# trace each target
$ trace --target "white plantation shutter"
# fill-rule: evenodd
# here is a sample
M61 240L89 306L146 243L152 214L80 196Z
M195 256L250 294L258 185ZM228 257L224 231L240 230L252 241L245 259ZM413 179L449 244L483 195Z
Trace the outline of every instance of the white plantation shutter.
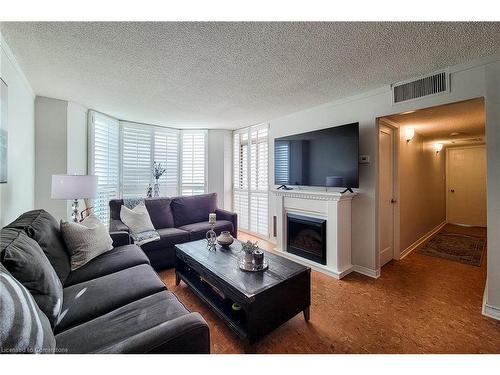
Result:
M239 228L264 237L268 237L268 129L267 125L259 125L234 132L233 139L234 164L233 169L233 209L238 214Z
M160 179L160 196L174 196L178 195L179 179L179 133L177 130L169 129L156 129L154 132L154 161L161 163L162 167L166 168L166 172Z
M107 225L109 222L109 200L115 198L119 197L119 124L118 120L96 112L92 111L89 114L90 129L89 134L90 157L89 164L89 174L98 176L98 182L97 197L94 201L94 213L98 216L101 221Z
M152 157L152 142L153 134L150 127L127 123L121 123L121 194L123 198L144 197L146 196L148 185L152 183L152 166L153 162Z
M268 236L268 128L267 127L258 127L250 129L250 138L251 142L250 147L250 208L249 212L250 216L250 224L249 228L251 232L259 234L263 236Z
M181 195L192 195L205 193L206 189L206 159L207 149L206 144L207 132L204 130L187 130L181 132L181 146L182 150L181 155Z

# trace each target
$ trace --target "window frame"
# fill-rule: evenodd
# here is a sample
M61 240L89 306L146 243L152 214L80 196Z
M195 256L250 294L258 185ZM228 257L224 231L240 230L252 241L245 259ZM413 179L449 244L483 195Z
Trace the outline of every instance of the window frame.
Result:
M136 128L141 130L145 130L149 132L150 152L150 159L151 167L155 159L157 147L156 142L158 134L175 135L177 149L175 153L175 173L176 179L175 186L176 192L173 196L171 192L173 184L168 185L167 180L161 182L166 186L168 186L169 192L160 191L160 193L170 197L175 196L182 196L183 192L183 187L187 185L192 185L194 189L201 186L200 184L183 184L182 179L183 157L182 151L183 145L183 135L203 133L204 152L204 167L203 192L206 193L208 188L208 129L177 129L169 127L165 127L120 120L94 110L89 110L87 118L88 127L87 142L88 140L87 173L95 176L95 126L96 116L101 116L112 123L116 127L117 135L117 149L116 153L117 175L117 182L114 186L116 194L108 199L114 199L123 198L124 189L123 172L124 143L123 135L124 127ZM108 215L107 219L101 218L103 222L107 225L110 219L109 214L109 202L107 202L108 206L106 210ZM173 153L169 155L167 145L166 147L165 154L166 160L172 157ZM154 178L150 169L150 182L153 187L154 182ZM139 197L146 197L146 192L147 186L144 186L144 193ZM166 137L166 145L169 143L168 137Z
M267 240L270 236L269 219L270 205L269 198L269 179L270 175L269 170L269 123L264 123L233 131L233 210L237 211L239 210L235 207L236 195L244 196L246 194L247 203L246 204L246 220L243 220L243 217L239 218L240 225L239 230ZM252 160L251 156L252 152L252 134L257 131L257 141L255 144L259 143L258 131L266 128L267 132L265 140L267 144L267 186L260 189L252 189ZM256 232L252 230L252 220L251 216L252 197L265 196L267 201L266 230L266 234ZM234 148L236 145L235 137L239 136L238 148L246 143L246 166L242 167L241 150L237 151ZM247 181L242 182L241 178L235 176L236 172L240 177L243 168L247 168L243 179ZM257 188L258 186L259 174L257 170L256 177ZM241 137L246 134L246 141L242 142ZM243 223L248 222L247 228ZM258 154L258 147L256 147L256 153ZM257 156L257 169L258 167L258 155ZM235 160L236 156L238 156L238 160ZM240 217L244 214L240 212ZM245 186L241 189L239 186Z

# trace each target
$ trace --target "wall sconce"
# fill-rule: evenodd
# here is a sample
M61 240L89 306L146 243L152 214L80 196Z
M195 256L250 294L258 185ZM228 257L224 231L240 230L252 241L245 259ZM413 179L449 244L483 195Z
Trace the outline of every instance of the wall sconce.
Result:
M442 150L443 146L443 144L441 143L436 143L434 144L434 148L436 152L437 153L438 153Z
M408 128L405 128L405 138L407 143L413 138L415 133L415 129L410 127L406 127Z

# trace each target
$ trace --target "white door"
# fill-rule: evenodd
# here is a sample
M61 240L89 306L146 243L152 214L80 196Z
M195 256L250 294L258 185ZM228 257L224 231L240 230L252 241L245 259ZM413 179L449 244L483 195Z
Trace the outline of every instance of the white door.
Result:
M380 124L379 129L379 219L379 237L380 267L394 258L394 205L395 201L394 196L394 133L393 129Z
M486 226L486 214L487 210L486 195L486 158L484 146L475 146L471 147L447 148L447 223L477 226Z

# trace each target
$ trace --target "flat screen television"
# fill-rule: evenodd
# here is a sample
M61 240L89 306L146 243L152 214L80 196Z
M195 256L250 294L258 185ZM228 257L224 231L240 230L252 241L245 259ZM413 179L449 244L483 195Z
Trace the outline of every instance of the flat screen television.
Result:
M325 186L330 187L359 188L358 162L359 146L359 122L350 124L293 135L275 139L274 148L274 173L276 185Z

